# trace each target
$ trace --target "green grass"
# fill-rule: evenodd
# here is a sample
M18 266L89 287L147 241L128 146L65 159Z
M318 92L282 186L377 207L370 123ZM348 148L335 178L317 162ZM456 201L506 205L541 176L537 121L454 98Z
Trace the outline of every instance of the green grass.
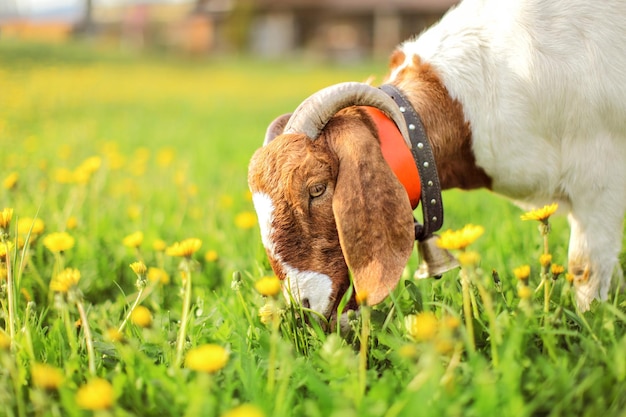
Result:
M462 293L458 272L447 273L441 280L412 280L417 261L414 255L398 288L388 300L352 320L355 332L341 337L302 323L301 313L275 301L285 314L273 324L263 324L257 313L267 302L253 287L258 278L271 274L256 227L241 222L252 214L246 182L247 163L273 117L292 110L308 94L333 83L384 76L386 62L344 67L305 62L262 62L249 59L213 59L190 61L90 51L83 46L49 47L0 43L0 180L15 172L20 176L15 188L0 188L0 206L15 209L8 240L16 242L16 219L38 216L46 225L42 236L29 235L25 250L8 252L16 287L16 312L12 323L8 319L7 281L2 279L0 327L8 332L13 323L16 332L12 347L0 347L0 416L88 416L77 403L77 390L94 377L89 370L84 326L74 325L79 316L74 299L64 303L48 289L59 261L42 243L49 233L67 231L76 241L61 257L65 266L79 269L82 277L72 295L83 301L94 342L96 375L113 386L114 406L99 415L140 416L221 415L242 404L251 404L265 416L522 416L626 416L626 298L621 294L581 315L573 308L571 287L562 276L555 282L549 313L543 313L543 291L535 292L527 306L520 302L513 269L524 264L532 265L531 288L540 285L539 254L544 250L536 223L520 221L521 211L506 200L485 191L445 193L446 228L458 229L467 223L483 225L485 233L470 247L481 255L480 267L463 270L470 276L477 310L473 320L476 348L473 352L464 322ZM155 238L171 244L192 237L201 239L202 247L194 256L190 314L184 351L210 343L224 347L231 353L224 368L210 375L175 365L183 299L179 260L152 249ZM170 276L169 284L148 284L142 303L152 313L152 325L144 328L130 322L123 330L123 341L112 341L108 331L119 327L137 295L136 276L128 265L142 258L149 267L161 266ZM551 219L550 247L554 263L566 264L568 229L563 217ZM85 184L59 182L59 169L73 170L90 156L98 156L102 163ZM426 317L425 312L434 312L436 335L415 341L405 327L406 316ZM58 388L43 389L32 375L36 363L52 364L64 377ZM145 234L138 251L125 247L121 241L136 230ZM492 270L500 276L500 287L493 283ZM204 258L207 251L218 254L218 260ZM68 228L68 218L78 224Z

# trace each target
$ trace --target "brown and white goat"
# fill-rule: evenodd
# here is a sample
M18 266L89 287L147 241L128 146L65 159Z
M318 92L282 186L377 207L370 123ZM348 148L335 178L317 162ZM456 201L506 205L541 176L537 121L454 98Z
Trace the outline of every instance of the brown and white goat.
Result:
M446 14L440 22L415 39L405 42L392 54L388 82L403 92L421 118L434 154L442 189L487 187L524 205L539 206L557 201L568 216L570 226L569 269L575 278L579 308L588 309L592 300L606 298L622 242L626 204L626 30L626 1L620 0L593 2L586 0L466 0ZM350 270L357 293L367 293L368 303L380 303L396 285L414 246L413 203L381 152L382 136L368 108L377 107L392 119L406 137L404 122L396 104L381 90L364 84L350 83L330 87L308 98L293 114L280 117L268 128L264 145L250 161L248 180L260 225L262 240L274 271L298 302L328 317L335 313L339 300L348 287Z

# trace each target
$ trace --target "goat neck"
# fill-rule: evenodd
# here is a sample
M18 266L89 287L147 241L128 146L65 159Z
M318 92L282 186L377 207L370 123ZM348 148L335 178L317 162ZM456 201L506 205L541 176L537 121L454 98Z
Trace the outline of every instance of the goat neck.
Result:
M391 75L387 81L401 90L411 103L421 118L433 151L442 189L458 188L465 189L472 189L484 187L491 188L492 180L481 167L477 166L472 147L472 132L469 124L465 119L462 106L457 100L453 99L433 67L427 63L423 63L418 56L414 56L409 66L403 51L397 51L392 55L391 66Z

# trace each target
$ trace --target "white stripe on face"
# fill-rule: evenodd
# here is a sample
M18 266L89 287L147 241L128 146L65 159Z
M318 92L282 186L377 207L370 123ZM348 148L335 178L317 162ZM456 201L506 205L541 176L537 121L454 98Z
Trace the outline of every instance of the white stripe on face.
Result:
M262 243L272 257L276 258L275 245L271 238L274 207L274 205L270 197L264 193L256 192L252 194L252 199L259 222L259 226L261 234Z
M330 303L332 292L332 281L328 275L312 271L301 271L287 264L280 256L277 252L275 244L272 238L273 231L273 215L275 207L271 199L267 194L259 192L255 192L252 196L253 203L258 217L262 242L268 253L280 266L287 278L283 285L283 290L286 298L289 302L289 291L294 299L301 305L307 304L313 310L323 315L328 316L331 312L327 310L331 308Z
M289 300L289 293L299 304L304 305L308 302L308 306L313 310L325 316L330 316L330 298L332 294L332 282L329 276L324 274L312 271L300 271L283 263L287 277L287 282L284 283L283 289L286 299Z

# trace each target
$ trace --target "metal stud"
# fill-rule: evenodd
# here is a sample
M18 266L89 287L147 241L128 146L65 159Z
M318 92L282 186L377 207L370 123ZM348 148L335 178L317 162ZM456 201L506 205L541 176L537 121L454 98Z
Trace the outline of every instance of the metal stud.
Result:
M407 109L403 106L400 106L399 109L403 114L406 110Z
M417 146L419 149L423 149L424 145L422 142L419 142L417 145Z
M428 186L431 187L434 185L432 180L429 180L427 183Z
M431 201L431 205L435 205L437 203L436 199L432 199Z
M410 130L415 130L415 128L416 128L414 124L409 124L408 127Z
M423 164L424 168L428 168L429 167L429 163L428 162L424 162Z
M435 222L439 219L435 216L433 216L431 220L434 222Z

